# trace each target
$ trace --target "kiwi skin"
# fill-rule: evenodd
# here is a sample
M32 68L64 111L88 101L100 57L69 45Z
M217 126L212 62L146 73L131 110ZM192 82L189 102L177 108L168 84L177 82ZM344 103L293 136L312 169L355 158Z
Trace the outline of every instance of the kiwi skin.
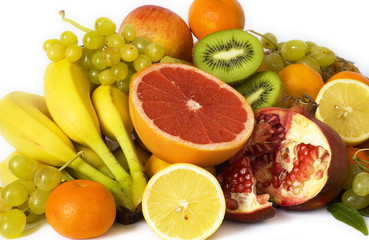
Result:
M285 91L283 91L283 84L278 75L271 71L261 71L254 74L249 78L239 85L235 86L235 89L243 95L247 100L251 106L253 110L255 110L263 107L280 106L281 98L285 96Z
M237 29L229 29L220 31L210 34L198 41L194 49L193 56L193 61L195 66L203 70L212 74L227 83L233 85L241 82L256 72L262 63L264 55L263 48L260 41L253 35L245 31Z

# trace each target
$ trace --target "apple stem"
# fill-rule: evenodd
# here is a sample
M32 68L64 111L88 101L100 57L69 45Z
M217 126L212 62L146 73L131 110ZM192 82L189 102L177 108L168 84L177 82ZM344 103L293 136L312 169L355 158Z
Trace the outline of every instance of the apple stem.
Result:
M79 24L72 20L65 17L65 11L60 9L59 14L64 22L70 23L71 24L77 28L78 29L82 31L87 32L92 31L92 30Z

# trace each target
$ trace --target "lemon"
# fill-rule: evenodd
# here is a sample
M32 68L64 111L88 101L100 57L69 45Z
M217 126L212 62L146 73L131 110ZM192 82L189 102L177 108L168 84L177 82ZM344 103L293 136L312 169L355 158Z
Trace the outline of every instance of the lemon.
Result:
M317 96L316 101L319 105L316 114L316 118L324 122L333 128L342 138L348 146L351 146L359 144L369 139L369 86L356 80L348 79L338 79L327 83L322 87Z
M142 209L145 220L154 232L162 239L205 239L214 233L220 226L224 218L226 208L224 195L218 181L212 174L200 167L186 163L177 163L169 166L156 173L149 181L144 193L142 203Z

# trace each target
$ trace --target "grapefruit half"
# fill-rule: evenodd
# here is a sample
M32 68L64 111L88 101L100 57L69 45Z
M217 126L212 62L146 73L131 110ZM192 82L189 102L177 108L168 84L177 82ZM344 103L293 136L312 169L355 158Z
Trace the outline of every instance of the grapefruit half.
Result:
M227 160L238 152L249 138L254 126L254 114L247 100L232 87L214 76L193 66L177 63L158 63L150 66L137 73L130 84L129 103L129 108L131 119L138 136L143 143L151 152L164 161L172 163L190 163L204 167L215 166Z

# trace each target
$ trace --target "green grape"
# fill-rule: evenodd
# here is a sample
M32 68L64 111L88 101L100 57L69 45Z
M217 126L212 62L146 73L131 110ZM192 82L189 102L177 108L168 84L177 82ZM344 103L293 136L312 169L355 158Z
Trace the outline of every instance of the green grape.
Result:
M138 50L133 44L125 44L120 50L122 60L124 60L126 62L133 62L138 56L139 55Z
M285 59L288 61L295 61L305 56L307 52L308 48L305 42L301 40L291 40L284 43L281 48L281 53L284 59Z
M102 57L102 50L97 50L92 56L92 63L93 67L99 70L102 70L106 68L107 66L103 60Z
M65 57L68 61L73 62L75 62L79 60L82 56L82 48L78 45L69 45L66 49L65 53Z
M54 167L50 166L46 166L41 168L35 173L34 178L35 185L41 190L46 191L50 191L52 190L60 184L61 179L61 175L58 169Z
M124 24L121 29L121 34L124 38L126 41L131 42L131 41L135 40L136 36L136 34L134 26L130 24Z
M126 78L122 80L116 82L116 84L117 88L124 92L128 93L129 89L130 81L133 75L133 71L130 69L128 69L128 72Z
M369 193L369 173L367 172L360 172L362 173L358 173L354 178L352 184L352 188L356 195L363 197L368 195Z
M341 199L342 203L349 205L353 207L358 210L362 209L368 206L369 206L369 195L364 197L356 195L354 191L350 188L343 193Z
M139 37L135 37L137 38L135 39L130 43L133 44L137 49L139 54L144 54L146 46L150 43L148 39L146 37L140 36Z
M88 31L83 37L83 44L86 48L94 50L95 49L102 49L105 45L105 36L104 36L100 34L95 31Z
M56 44L56 43L61 44L63 43L58 39L49 39L47 40L43 43L43 49L46 53L48 51L46 50L50 47L49 46Z
M319 46L315 47L313 47L310 52L309 55L316 60L319 64L319 65L323 67L328 66L334 63L336 57L334 52L329 49L325 47Z
M95 52L95 50L91 50L84 47L82 47L82 55L80 59L81 59L82 66L86 69L90 69L93 68L92 59L92 57Z
M115 77L111 70L112 69L106 69L102 71L99 76L99 80L102 85L110 85L114 83L115 81Z
M108 35L106 38L106 46L109 47L114 47L119 49L124 46L125 42L122 36L116 33L115 33Z
M276 48L278 43L277 38L274 34L270 33L266 33L265 32L264 37L261 38L261 43L263 47L263 48L268 49L272 49Z
M102 52L102 59L107 66L112 66L120 62L121 57L119 49L114 47L106 47Z
M3 201L2 197L2 193L3 187L0 187L0 216L4 213L11 209L13 207L9 205Z
M28 191L28 193L31 193L36 187L35 183L34 183L33 179L31 180L24 180L18 179L14 182L18 182L25 186Z
M16 155L9 160L8 165L9 170L14 174L17 178L25 180L32 180L35 173L38 169L38 164L35 160L30 158L30 157L23 155Z
M305 42L308 47L307 55L308 54L310 53L312 48L317 46L317 44L311 41L305 41Z
M23 212L24 212L29 208L28 203L28 201L25 201L24 203L20 205L15 207L16 208L22 211Z
M26 217L26 223L32 223L39 219L40 214L37 214L33 213L29 208L25 211L24 212L24 213Z
M52 61L56 62L61 60L64 59L65 55L65 49L66 49L64 45L60 43L56 43L52 45L50 45L47 49L47 57Z
M18 182L14 181L15 182L10 183L4 187L1 193L1 196L3 200L7 205L14 206L18 206L22 204L28 199L29 193L26 187L22 184Z
M96 32L104 36L106 36L115 33L116 29L116 24L110 19L106 17L101 17L97 19L96 18L95 24L95 28Z
M175 59L169 56L164 56L164 57L160 59L160 63L174 63L177 61Z
M101 72L102 71L94 68L91 68L88 73L88 78L91 83L98 85L100 85L99 76Z
M273 52L265 56L264 61L265 66L267 70L272 71L278 73L285 65L285 63L283 59L280 54L276 53L277 52Z
M162 45L158 43L150 43L146 46L145 51L145 53L144 54L150 58L152 62L156 62L160 61L160 60L164 55L164 49Z
M360 168L357 164L349 164L349 168L347 173L343 187L343 189L347 190L351 188L352 187L352 183L355 176L360 173L364 171L364 170Z
M111 67L111 72L113 73L115 81L120 81L125 79L128 75L128 68L127 64L123 62L119 62Z
M10 239L11 238L16 238L20 236L23 232L25 228L26 224L26 217L24 213L21 210L17 209L12 209L10 210L4 214L0 220L0 235L1 235L6 238Z
M320 73L320 66L316 60L310 56L304 56L304 57L296 61L297 64L303 64L308 66L312 68L319 73Z
M60 39L60 40L65 47L67 47L71 45L77 45L78 43L78 39L76 35L77 34L75 34L71 31L65 31L61 34Z
M37 214L41 214L45 212L45 208L48 197L50 194L50 192L48 191L41 190L37 188L31 193L28 203L29 204L29 208L33 213Z
M140 54L134 61L133 63L134 69L135 69L137 73L138 72L146 67L150 66L151 64L152 66L152 62L151 60L148 56Z

